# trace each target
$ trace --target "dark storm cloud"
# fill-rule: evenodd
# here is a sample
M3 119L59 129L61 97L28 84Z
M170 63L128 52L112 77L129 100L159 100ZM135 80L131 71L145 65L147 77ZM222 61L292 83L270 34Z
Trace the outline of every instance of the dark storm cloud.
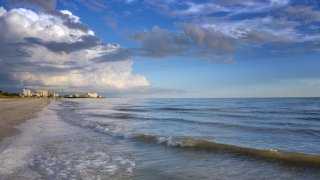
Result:
M98 44L99 46L100 39L94 36L83 36L81 39L81 41L77 41L72 43L60 42L52 41L46 42L38 38L30 37L24 38L26 41L32 44L40 45L54 52L58 53L62 52L69 53L85 49L89 49L97 46Z
M91 59L91 61L93 61L97 63L110 62L119 61L123 61L128 59L132 56L136 54L137 54L135 50L136 49L129 49L119 48L118 50L114 51L115 52L100 54L102 55L96 58Z
M6 59L18 58L23 57L28 57L29 55L29 53L22 48L27 44L25 43L8 43L0 40L0 58L4 60L1 61L4 61Z

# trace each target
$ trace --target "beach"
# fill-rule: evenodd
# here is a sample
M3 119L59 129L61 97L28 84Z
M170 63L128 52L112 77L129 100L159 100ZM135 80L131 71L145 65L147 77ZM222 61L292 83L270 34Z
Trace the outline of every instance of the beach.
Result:
M16 134L20 131L15 127L26 120L30 119L36 116L39 111L48 104L48 100L46 99L41 99L21 98L10 98L6 99L0 99L0 141L1 141L6 137L8 137Z

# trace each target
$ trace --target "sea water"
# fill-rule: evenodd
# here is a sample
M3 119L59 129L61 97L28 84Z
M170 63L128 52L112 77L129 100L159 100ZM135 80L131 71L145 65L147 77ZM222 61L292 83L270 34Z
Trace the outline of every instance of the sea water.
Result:
M23 132L16 137L11 138L9 144L0 152L0 177L7 179L18 179L22 177L52 179L201 179L319 179L320 175L320 98L244 98L242 99L64 99L51 102L47 108L40 113L38 118L28 121L19 127Z

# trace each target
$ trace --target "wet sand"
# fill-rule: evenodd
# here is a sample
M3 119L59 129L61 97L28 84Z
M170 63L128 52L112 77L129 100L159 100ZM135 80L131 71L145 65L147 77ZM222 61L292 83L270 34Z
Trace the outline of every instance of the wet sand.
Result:
M20 131L14 127L14 126L18 125L26 120L30 119L36 116L39 111L48 104L49 100L47 99L28 99L19 98L15 99L0 99L0 142L6 137L8 137L16 134Z

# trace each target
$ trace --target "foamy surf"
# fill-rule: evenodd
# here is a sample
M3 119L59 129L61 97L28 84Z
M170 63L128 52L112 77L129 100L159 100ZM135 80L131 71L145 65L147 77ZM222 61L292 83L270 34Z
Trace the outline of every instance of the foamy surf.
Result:
M124 150L114 149L118 146L116 142L104 136L97 136L97 133L71 125L59 119L55 111L59 109L58 102L52 102L49 106L39 113L39 117L30 120L26 122L18 127L22 132L18 135L10 139L11 143L0 153L0 177L4 179L35 179L39 178L52 179L77 179L82 178L86 179L123 178L131 178L133 172L135 167L135 163L129 153Z

